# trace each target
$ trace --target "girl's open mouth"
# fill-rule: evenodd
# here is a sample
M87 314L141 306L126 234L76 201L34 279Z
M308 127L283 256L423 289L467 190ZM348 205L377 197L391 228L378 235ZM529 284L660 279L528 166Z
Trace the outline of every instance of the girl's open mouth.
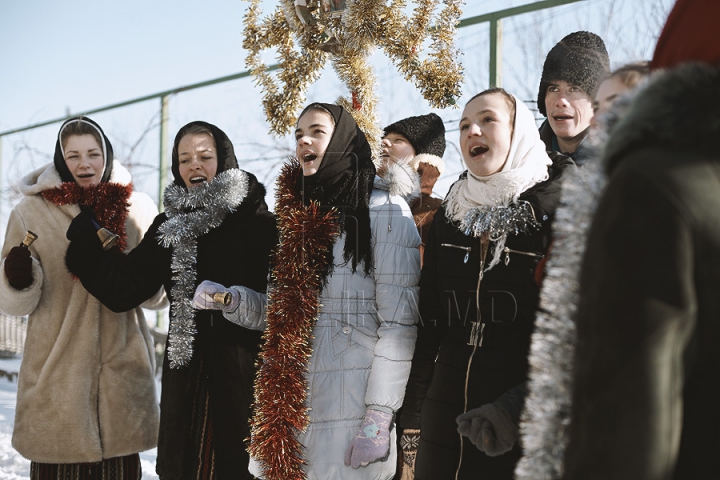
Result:
M482 154L486 153L489 149L489 147L482 145L477 145L473 147L472 147L469 152L471 157L475 157Z

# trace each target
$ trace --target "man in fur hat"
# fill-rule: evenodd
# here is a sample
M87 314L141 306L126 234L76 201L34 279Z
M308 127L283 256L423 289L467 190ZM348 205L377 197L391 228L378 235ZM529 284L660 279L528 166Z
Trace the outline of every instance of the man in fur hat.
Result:
M544 63L537 101L538 109L547 119L540 127L541 138L545 143L548 151L556 151L568 155L579 164L582 163L577 154L577 148L587 135L593 115L592 103L598 87L609 72L609 57L603 40L596 34L584 31L577 31L566 36L550 50Z
M435 112L430 114L405 118L385 127L382 142L383 171L387 170L388 162L396 162L402 164L406 164L419 175L420 196L407 200L423 243L420 248L421 256L421 265L426 238L435 213L442 203L442 199L431 196L434 185L443 172L445 167L442 157L446 148L444 124L442 120Z

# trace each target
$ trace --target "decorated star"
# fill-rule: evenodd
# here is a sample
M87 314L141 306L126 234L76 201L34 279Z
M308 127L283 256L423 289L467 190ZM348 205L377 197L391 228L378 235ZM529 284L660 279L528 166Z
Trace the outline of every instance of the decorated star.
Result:
M328 59L350 92L349 97L341 97L337 102L351 112L358 124L370 139L379 138L380 132L377 122L377 98L374 93L375 77L368 60L374 48L382 48L407 81L411 81L434 108L454 107L459 96L463 70L453 41L461 11L462 0L418 0L410 18L404 14L407 0L393 0L389 4L384 0L280 0L277 10L260 22L260 0L249 0L251 4L245 17L244 48L249 52L246 61L251 73L262 89L264 109L272 134L283 135L291 130L305 101L305 95L310 85L317 80ZM270 48L277 49L279 71L273 75L261 59L261 51ZM430 40L427 54L422 58L423 44L429 36ZM433 14L442 2L442 10Z

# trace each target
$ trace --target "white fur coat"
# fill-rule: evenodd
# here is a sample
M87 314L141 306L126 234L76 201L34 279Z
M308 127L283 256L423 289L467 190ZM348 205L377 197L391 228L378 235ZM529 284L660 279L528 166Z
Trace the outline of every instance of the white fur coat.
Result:
M9 315L28 315L28 331L19 375L17 405L12 443L16 450L30 460L46 463L73 463L96 462L153 448L157 443L159 412L154 380L154 354L152 341L141 307L120 314L111 312L85 290L80 282L72 277L65 265L65 254L68 244L65 234L71 221L80 211L77 204L57 206L45 200L40 192L60 185L62 179L50 163L21 179L20 190L25 196L10 214L0 265L0 310ZM8 282L4 269L5 258L12 247L17 246L24 238L26 230L34 231L40 237L30 247L33 264L33 284L24 290L15 290ZM146 194L132 193L126 227L128 250L136 246L157 214L157 207ZM130 173L115 161L111 182L130 184ZM167 303L162 291L143 305L147 308L161 308Z

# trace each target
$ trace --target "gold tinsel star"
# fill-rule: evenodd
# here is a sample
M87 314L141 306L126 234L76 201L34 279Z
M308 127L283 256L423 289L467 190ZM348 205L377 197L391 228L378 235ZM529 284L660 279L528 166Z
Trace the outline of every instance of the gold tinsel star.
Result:
M253 76L262 89L264 110L272 133L283 136L294 127L297 115L305 102L305 94L310 84L319 78L320 72L328 59L351 93L349 97L342 97L336 102L350 111L371 142L381 136L377 122L377 98L374 92L375 77L367 59L374 48L382 48L405 78L414 84L433 107L442 108L453 105L460 94L462 68L453 40L461 10L462 0L418 0L410 18L404 14L406 0L395 0L387 4L385 0L348 0L341 2L326 0L281 0L275 12L259 22L261 0L249 0L251 4L245 17L245 36L243 46L248 52L246 62ZM270 73L261 58L261 50L275 47L279 61L279 70L276 74ZM420 59L423 43L430 36L427 58ZM345 8L339 12L328 11L335 5L345 3ZM443 6L437 15L432 14L442 2Z

